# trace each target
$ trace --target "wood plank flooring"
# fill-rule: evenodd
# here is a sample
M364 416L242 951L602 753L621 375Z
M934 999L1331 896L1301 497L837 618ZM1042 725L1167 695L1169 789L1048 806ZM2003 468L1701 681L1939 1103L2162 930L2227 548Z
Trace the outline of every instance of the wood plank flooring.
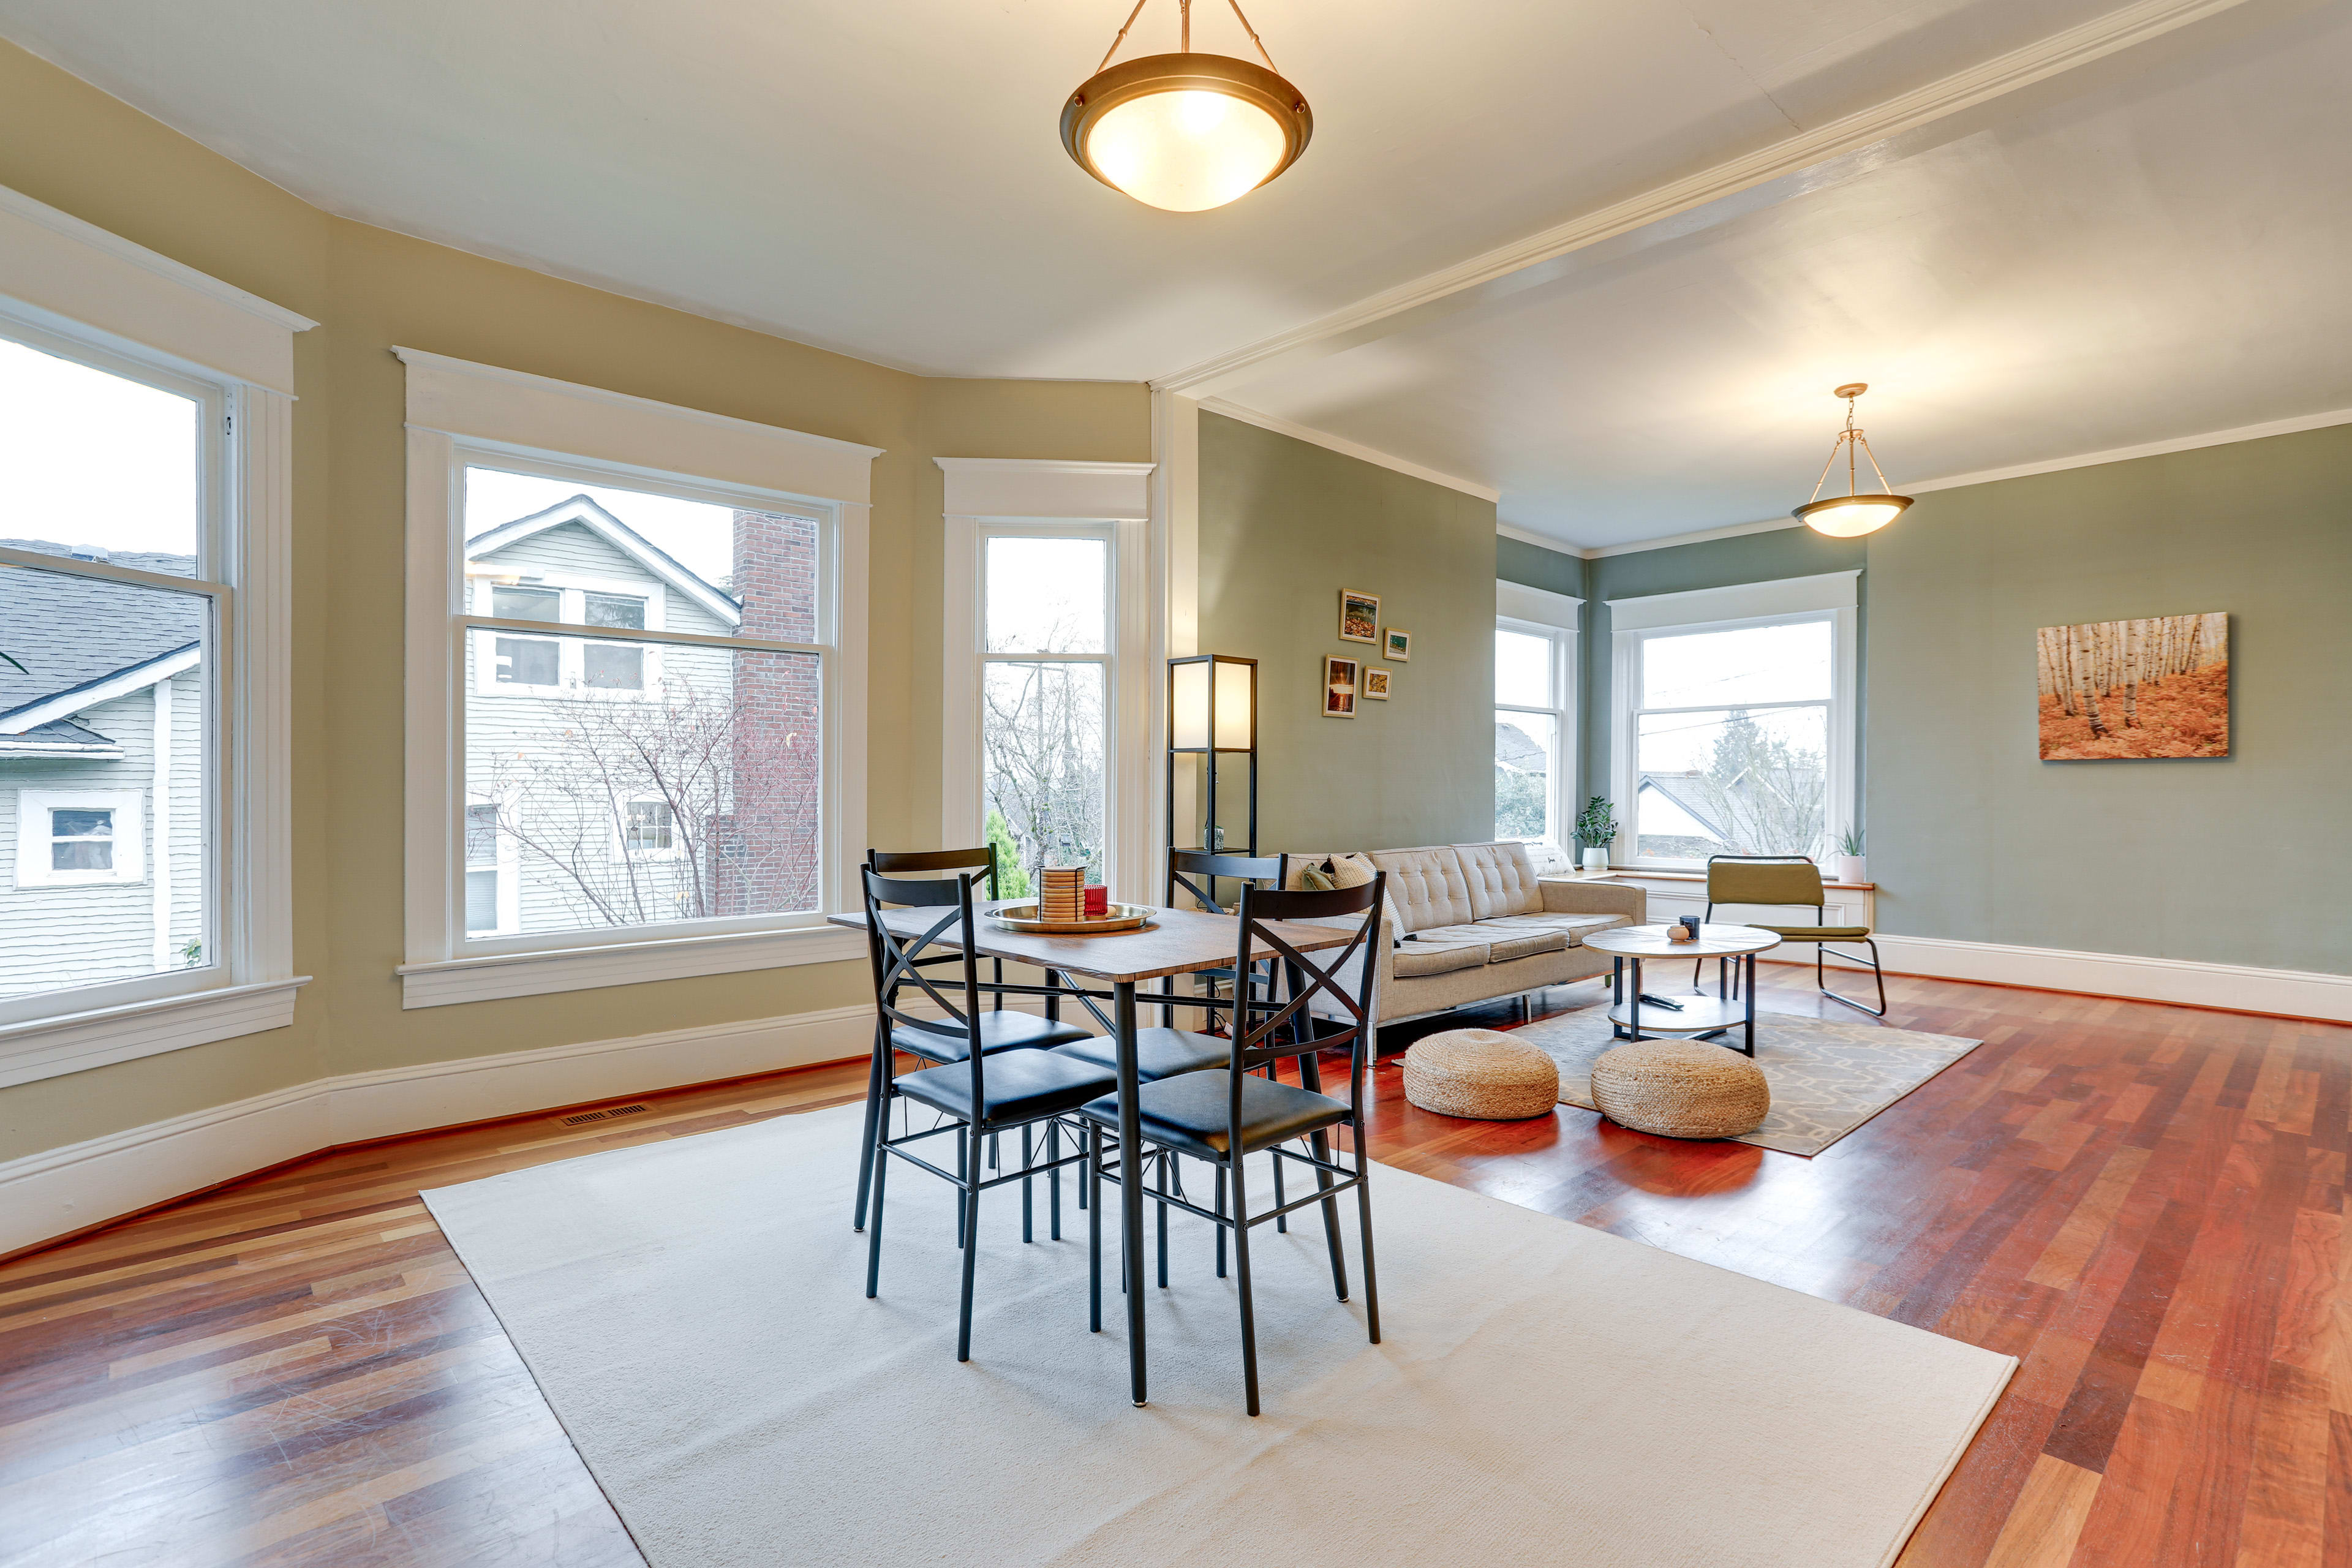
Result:
M1376 1152L1402 1167L2021 1357L2024 1366L1902 1558L1901 1568L2352 1568L2352 1246L2346 1238L2346 1154L2352 1124L2352 1028L1954 984L1895 979L1890 1024L1983 1038L1984 1047L1816 1159L1635 1135L1572 1107L1527 1123L1462 1123L1406 1105L1393 1066L1380 1072ZM415 1192L539 1163L835 1104L862 1093L863 1066L836 1066L636 1098L645 1112L570 1129L548 1114L331 1152L0 1267L0 1564L25 1565L548 1564L591 1568L640 1559ZM1795 969L1764 969L1769 1008L1860 1017L1817 1002ZM1591 984L1549 994L1558 1009L1591 1001Z

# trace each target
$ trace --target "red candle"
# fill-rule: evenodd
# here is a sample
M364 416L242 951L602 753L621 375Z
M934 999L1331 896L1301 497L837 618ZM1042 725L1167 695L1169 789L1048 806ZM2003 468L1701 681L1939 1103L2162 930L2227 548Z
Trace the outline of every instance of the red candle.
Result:
M1084 913L1088 918L1100 918L1108 915L1108 905L1107 887L1098 885L1087 886L1084 890Z

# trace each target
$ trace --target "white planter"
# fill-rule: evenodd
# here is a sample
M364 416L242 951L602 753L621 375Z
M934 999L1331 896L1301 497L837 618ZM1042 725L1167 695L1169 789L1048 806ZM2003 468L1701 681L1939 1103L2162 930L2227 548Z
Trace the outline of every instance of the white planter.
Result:
M1860 883L1867 880L1864 858L1860 856L1842 855L1836 858L1836 879L1846 882Z
M1582 851L1582 868L1588 872L1601 872L1609 869L1609 857L1606 847L1588 847Z

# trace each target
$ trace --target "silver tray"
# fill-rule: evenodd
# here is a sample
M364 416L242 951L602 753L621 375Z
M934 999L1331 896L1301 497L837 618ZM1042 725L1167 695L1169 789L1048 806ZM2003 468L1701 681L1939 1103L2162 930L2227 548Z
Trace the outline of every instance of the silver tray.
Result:
M1033 901L1006 905L990 912L988 918L1001 929L1036 934L1072 935L1104 934L1141 929L1149 925L1157 910L1150 906L1111 903L1105 916L1072 921L1048 921L1038 917L1038 905Z

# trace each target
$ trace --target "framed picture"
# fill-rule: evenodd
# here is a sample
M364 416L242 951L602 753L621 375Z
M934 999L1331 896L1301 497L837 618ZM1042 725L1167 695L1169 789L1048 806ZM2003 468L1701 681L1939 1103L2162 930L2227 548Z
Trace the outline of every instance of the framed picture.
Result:
M2039 744L2042 760L2106 760L2230 756L2230 668L2226 612L2043 627L2037 631Z
M1372 644L1379 643L1380 598L1376 595L1342 589L1341 594L1340 618L1339 636L1340 639Z
M1387 700L1390 695L1390 671L1373 668L1365 669L1362 673L1362 695L1366 700Z
M1339 656L1325 656L1324 667L1323 714L1328 717L1354 718L1356 713L1359 662L1355 659Z
M1382 658L1392 661L1404 662L1410 661L1411 632L1391 626L1384 629L1382 636Z

